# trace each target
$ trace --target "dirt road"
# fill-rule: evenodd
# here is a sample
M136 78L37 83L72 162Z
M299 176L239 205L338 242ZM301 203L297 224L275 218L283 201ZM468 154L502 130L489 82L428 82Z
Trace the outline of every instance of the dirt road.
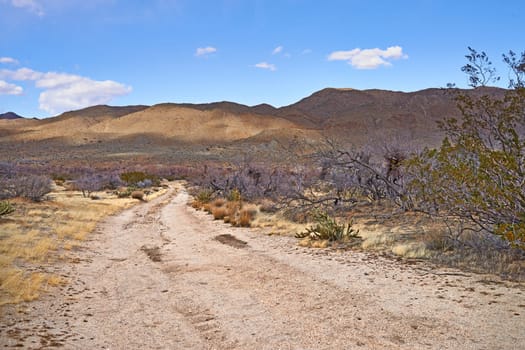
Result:
M189 195L179 186L158 199L137 206L107 220L96 230L77 264L71 265L66 272L70 283L57 295L32 303L26 311L3 314L0 345L4 347L90 349L525 349L525 289L523 285L496 282L479 275L472 275L453 270L437 269L421 264L412 265L364 253L300 248L291 237L269 237L258 230L232 228L186 205Z

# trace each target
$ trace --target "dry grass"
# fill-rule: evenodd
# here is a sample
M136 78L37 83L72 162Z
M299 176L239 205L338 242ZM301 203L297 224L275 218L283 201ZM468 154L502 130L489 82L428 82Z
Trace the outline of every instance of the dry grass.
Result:
M330 246L330 242L327 240L312 240L311 238L307 237L302 239L301 239L298 244L298 245L302 247L317 248L326 248Z
M409 242L404 244L398 244L392 247L392 252L397 255L407 258L424 258L429 256L429 251L426 246L424 242Z
M242 227L251 227L251 223L255 218L258 212L257 206L253 205L244 205L240 211L239 216L238 225Z
M136 190L137 191L133 191L130 195L131 198L136 199L142 201L144 200L145 195L144 191Z
M94 201L87 198L83 198L80 192L65 191L64 188L58 188L50 194L51 200L37 203L19 199L12 200L17 210L8 216L0 219L0 305L13 304L36 299L41 293L65 282L61 277L49 272L55 264L66 261L87 238L99 222L107 216L138 202L129 198L118 198L114 195L101 192L96 194L101 200ZM160 191L151 196L159 196L164 191Z
M302 232L306 229L307 225L303 223L297 223L286 219L285 217L278 213L259 212L252 223L252 227L257 227L269 230L269 235L289 235L294 236L298 233Z
M201 209L211 214L215 220L221 220L234 226L241 227L251 227L258 214L259 211L257 206L253 204L247 204L237 200L233 201L227 200L223 198L217 198L208 203L203 203L197 200L191 201L191 206L197 210Z
M210 203L212 207L216 207L218 208L224 206L225 203L226 205L226 200L221 198L217 198Z
M219 206L221 207L212 207L211 212L215 220L220 220L224 219L225 216L227 216L227 210L225 207Z

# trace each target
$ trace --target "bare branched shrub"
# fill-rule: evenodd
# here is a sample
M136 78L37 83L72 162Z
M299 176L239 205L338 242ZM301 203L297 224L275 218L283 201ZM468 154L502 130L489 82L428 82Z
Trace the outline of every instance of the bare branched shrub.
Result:
M284 165L258 164L245 159L239 163L221 167L217 166L206 166L203 175L194 184L201 189L210 189L214 196L222 196L231 200L264 201L272 201L272 211L283 209L287 217L297 221L304 221L310 211L317 209L334 213L343 213L351 209L364 198L371 200L393 200L405 209L409 207L409 199L405 191L405 180L402 165L406 155L398 149L394 149L385 155L385 160L373 162L370 154L341 148L329 140L317 149L310 147L310 154L296 153L295 162Z
M333 201L333 207L353 208L358 202L360 198L365 197L370 201L390 200L406 211L412 207L411 199L406 189L406 176L403 165L408 154L398 148L385 149L383 159L376 154L368 152L344 148L338 145L332 140L327 140L316 155L320 170L320 181L316 188L317 200L322 200L329 203Z
M100 175L86 175L74 181L74 188L81 191L84 198L86 198L90 196L92 192L101 191L104 187L105 183L105 179Z
M120 187L124 184L116 174L110 173L98 173L94 174L85 174L79 177L73 181L73 188L82 192L84 198L90 197L92 192L100 191L106 189L114 190Z
M30 199L34 201L40 201L44 199L46 194L52 191L52 182L47 176L31 175L20 175L9 178L0 179L1 184L0 197L5 199L8 198L21 197Z

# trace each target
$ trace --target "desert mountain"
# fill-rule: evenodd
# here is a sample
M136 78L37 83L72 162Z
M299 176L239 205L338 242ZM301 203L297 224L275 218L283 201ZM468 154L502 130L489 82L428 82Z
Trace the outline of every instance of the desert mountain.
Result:
M201 105L196 106L171 104L159 104L140 111L123 116L117 119L104 121L88 128L89 132L112 137L126 136L136 134L154 134L164 138L170 138L187 142L210 142L232 141L247 138L267 130L280 129L292 129L297 127L293 123L285 119L274 116L266 116L250 113L250 107L228 103Z
M23 118L23 117L13 112L8 112L0 114L0 120L8 120L19 119Z
M149 107L146 106L134 106L116 107L103 105L99 105L75 111L66 112L56 117L39 120L27 120L21 121L16 125L9 125L3 126L10 129L11 133L17 133L16 139L23 140L40 140L76 136L87 131L90 126L107 120L117 118ZM0 129L2 128L2 124L0 124Z
M321 129L325 135L333 135L355 144L394 142L407 141L417 145L434 145L440 141L442 136L437 127L437 121L447 117L459 117L459 111L456 106L455 97L451 90L433 88L414 92L399 92L373 89L369 90L361 90L328 88L314 93L294 104L279 109L277 114L304 127ZM466 94L479 96L485 94L495 95L502 94L504 90L496 88L480 88L475 90L461 90Z
M333 136L352 144L381 143L398 140L418 144L436 144L441 137L435 122L444 118L459 115L453 96L448 89L428 89L410 93L380 90L361 90L328 88L317 92L291 105L279 108L266 104L250 106L225 101L205 104L175 104L169 103L150 106L128 106L124 107L96 106L65 113L59 116L42 120L0 121L0 138L15 140L39 140L61 138L79 145L87 140L101 142L140 135L146 135L168 141L199 143L218 143L245 140L252 142L267 142L275 138L279 139L303 136L308 137ZM502 89L464 90L467 94L500 94Z
M210 142L214 143L234 141L251 137L264 131L279 130L291 130L297 128L294 123L278 116L265 115L252 111L251 107L229 102L222 102L198 105L166 103L153 106L136 106L122 107L96 106L76 111L68 112L58 116L30 123L26 123L15 126L0 124L0 135L8 135L15 140L33 141L38 140L62 138L69 143L81 144L87 142L113 140L121 138L128 139L134 135L144 135L162 140L170 140L178 142Z

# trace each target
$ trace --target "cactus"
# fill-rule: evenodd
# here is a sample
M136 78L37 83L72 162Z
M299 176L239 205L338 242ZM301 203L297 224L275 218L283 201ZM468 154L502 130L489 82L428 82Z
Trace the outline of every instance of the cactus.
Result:
M6 215L13 212L16 209L7 201L0 201L0 216Z

